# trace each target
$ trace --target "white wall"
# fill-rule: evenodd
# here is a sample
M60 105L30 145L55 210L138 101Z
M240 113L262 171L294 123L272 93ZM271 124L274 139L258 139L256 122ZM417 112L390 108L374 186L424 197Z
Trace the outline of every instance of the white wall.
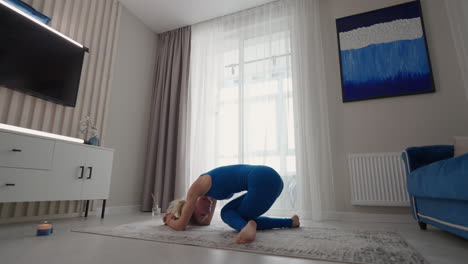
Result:
M113 170L109 202L108 206L121 206L140 205L143 182L147 137L150 114L150 105L152 94L154 78L155 56L157 41L155 34L122 6L120 21L118 25L118 32L117 47L114 68L112 75L110 102L108 113L107 133L104 146L115 149Z
M381 8L405 2L401 0L355 0L351 1L339 0L321 0L321 25L322 29L330 122L336 205L335 210L341 212L408 213L408 208L363 207L351 205L350 182L346 167L346 154L351 153L380 152L398 152L409 146L440 144L451 144L453 135L468 135L468 103L465 98L460 71L457 65L448 19L443 1L435 0L422 0L422 8L430 57L432 64L436 92L429 94L406 96L347 103L342 103L337 37L335 19Z

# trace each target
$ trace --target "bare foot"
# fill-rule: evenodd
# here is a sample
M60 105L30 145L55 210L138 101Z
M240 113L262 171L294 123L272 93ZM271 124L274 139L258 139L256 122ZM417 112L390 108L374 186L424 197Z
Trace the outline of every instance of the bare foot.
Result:
M291 217L292 221L292 227L295 228L299 227L300 225L299 216L295 215Z
M247 223L247 224L240 232L237 236L236 239L236 243L238 244L242 244L249 243L255 240L256 236L256 231L257 225L255 221L251 220Z

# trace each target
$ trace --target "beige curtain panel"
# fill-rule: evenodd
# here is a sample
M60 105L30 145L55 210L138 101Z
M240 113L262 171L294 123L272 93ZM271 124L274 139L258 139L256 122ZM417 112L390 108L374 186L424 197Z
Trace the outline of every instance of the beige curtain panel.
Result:
M159 34L157 56L155 85L153 95L149 137L142 202L142 211L151 211L153 204L152 193L156 196L159 206L165 211L168 205L174 198L176 179L177 175L184 173L187 131L188 82L189 78L191 27L190 26Z

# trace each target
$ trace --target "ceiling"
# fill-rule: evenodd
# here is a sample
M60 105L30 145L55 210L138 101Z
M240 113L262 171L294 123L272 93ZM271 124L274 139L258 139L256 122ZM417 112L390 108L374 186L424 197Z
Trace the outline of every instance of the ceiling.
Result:
M160 33L215 18L268 3L277 0L119 0L123 6L136 16L146 25L156 33Z

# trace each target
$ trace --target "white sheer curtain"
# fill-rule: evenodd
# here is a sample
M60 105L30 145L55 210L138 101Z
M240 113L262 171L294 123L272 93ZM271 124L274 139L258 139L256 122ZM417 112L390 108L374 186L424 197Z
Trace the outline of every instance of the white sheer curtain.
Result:
M312 218L320 218L323 202L320 178L331 176L325 168L329 168L328 136L326 110L321 52L320 25L307 23L318 23L318 1L292 0L276 2L192 26L192 39L190 85L191 110L190 167L186 188L199 175L215 167L231 164L263 164L274 168L280 173L285 184L283 192L273 207L274 214L279 215L300 211Z
M468 101L468 1L464 0L445 0L447 11L448 16L450 21L451 29L455 47L457 53L458 63L460 67L464 84L466 95Z
M309 219L320 220L326 217L326 212L334 210L334 195L329 127L323 52L321 34L319 0L302 0L298 1L290 0L290 8L292 49L293 85L295 119L298 186L299 208L303 217Z

